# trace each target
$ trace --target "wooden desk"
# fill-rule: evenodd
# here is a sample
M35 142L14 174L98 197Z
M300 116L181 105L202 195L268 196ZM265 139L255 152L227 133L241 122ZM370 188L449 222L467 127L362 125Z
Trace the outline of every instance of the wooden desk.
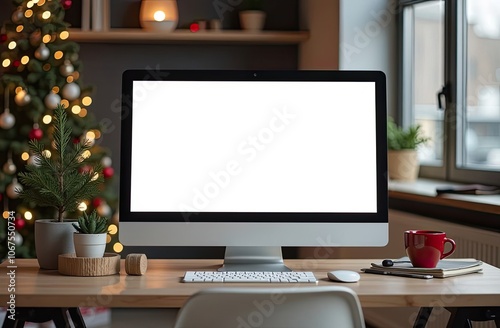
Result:
M16 263L15 276L15 293L16 307L91 307L96 306L146 308L180 308L188 297L200 289L218 286L248 286L250 284L182 283L181 279L185 271L214 270L221 264L221 260L148 260L148 270L144 276L130 276L125 273L123 259L120 275L97 277L84 277L62 276L56 271L40 270L35 259L18 259ZM429 280L405 278L361 273L361 280L356 283L344 284L331 282L326 277L326 272L335 269L346 269L358 271L375 260L289 260L285 263L294 270L313 271L320 281L318 285L342 285L352 288L357 294L363 307L500 307L500 269L484 264L483 274L473 274L443 279L436 278ZM8 290L9 281L7 263L2 263L0 270L0 298L1 306L5 306L11 294ZM310 286L312 284L268 284L252 283L251 286L295 287Z

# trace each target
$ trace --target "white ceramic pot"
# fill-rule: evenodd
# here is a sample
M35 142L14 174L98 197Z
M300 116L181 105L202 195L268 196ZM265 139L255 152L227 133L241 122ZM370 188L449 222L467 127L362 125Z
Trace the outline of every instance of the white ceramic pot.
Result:
M75 232L73 237L76 254L77 257L81 257L98 258L103 257L105 251L106 243L106 239L107 233L97 234L84 234Z
M35 249L37 258L40 268L45 269L54 270L58 270L58 255L62 254L73 253L75 252L73 240L73 234L75 230L72 223L77 221L69 221L59 222L52 220L44 220L40 219L35 221L35 225L34 229L35 235Z
M260 31L264 28L266 13L262 11L256 10L247 10L245 11L241 11L239 14L241 28L244 30L254 32Z
M416 150L388 150L388 171L390 179L399 180L413 181L417 179L419 171L419 164L418 155Z

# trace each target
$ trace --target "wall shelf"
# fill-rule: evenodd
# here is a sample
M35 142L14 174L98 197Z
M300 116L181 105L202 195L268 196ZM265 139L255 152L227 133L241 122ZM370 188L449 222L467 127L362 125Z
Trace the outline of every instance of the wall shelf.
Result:
M250 32L239 30L229 30L215 31L207 30L193 33L188 30L177 30L173 32L165 32L147 31L140 29L125 29L119 28L106 31L83 31L76 29L70 29L70 40L81 43L140 43L144 44L149 43L224 43L263 44L298 44L309 39L309 31L272 31Z

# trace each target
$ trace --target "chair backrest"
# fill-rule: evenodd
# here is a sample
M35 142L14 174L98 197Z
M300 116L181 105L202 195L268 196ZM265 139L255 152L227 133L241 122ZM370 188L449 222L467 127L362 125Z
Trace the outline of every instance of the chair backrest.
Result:
M234 287L209 288L192 295L178 313L174 328L276 328L280 327L287 328L365 328L364 320L360 304L357 295L349 288L340 286L316 287L260 288L246 287L242 288Z

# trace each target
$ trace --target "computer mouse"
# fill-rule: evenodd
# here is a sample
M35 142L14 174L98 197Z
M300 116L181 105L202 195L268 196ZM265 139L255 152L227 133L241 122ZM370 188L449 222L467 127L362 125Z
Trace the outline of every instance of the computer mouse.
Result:
M338 282L342 282L349 283L356 282L360 280L360 274L354 271L346 270L336 270L332 271L329 271L327 275L330 280Z

